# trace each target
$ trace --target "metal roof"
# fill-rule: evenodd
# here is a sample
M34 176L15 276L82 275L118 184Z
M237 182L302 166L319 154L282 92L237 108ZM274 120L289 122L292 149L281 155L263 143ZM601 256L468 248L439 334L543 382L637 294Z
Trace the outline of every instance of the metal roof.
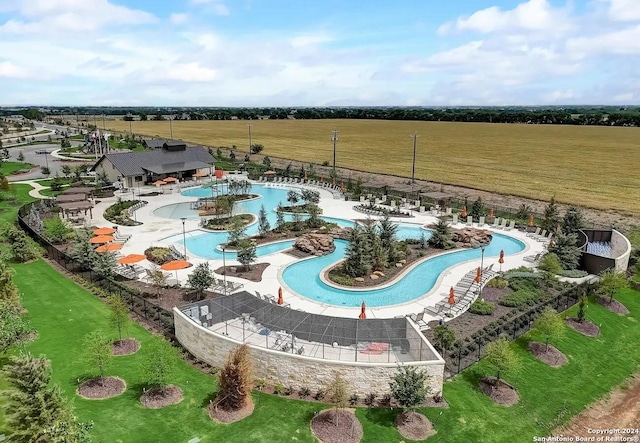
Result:
M184 150L172 151L168 151L164 149L156 149L148 151L134 151L119 153L111 153L103 155L90 170L95 170L98 165L106 159L125 177L143 175L145 171L149 171L159 173L168 173L201 168L209 167L214 163L214 159L204 147L199 146L197 147L189 147ZM167 168L168 165L173 165L176 169Z

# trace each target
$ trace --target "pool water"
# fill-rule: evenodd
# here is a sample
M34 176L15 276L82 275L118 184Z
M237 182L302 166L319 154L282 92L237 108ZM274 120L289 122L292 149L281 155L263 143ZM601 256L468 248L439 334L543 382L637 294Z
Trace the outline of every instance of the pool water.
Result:
M282 273L283 280L291 290L305 297L321 303L347 307L359 307L363 301L370 307L384 306L404 303L420 297L432 289L441 273L450 267L465 261L480 259L481 255L481 249L469 249L456 251L430 258L420 263L393 285L383 288L356 291L332 287L323 282L319 277L321 270L343 258L348 242L341 240L336 240L336 250L329 255L308 259L291 264ZM494 234L492 242L485 249L484 258L485 266L494 263L493 259L498 257L501 249L506 255L517 253L524 249L524 244L518 240L499 234Z

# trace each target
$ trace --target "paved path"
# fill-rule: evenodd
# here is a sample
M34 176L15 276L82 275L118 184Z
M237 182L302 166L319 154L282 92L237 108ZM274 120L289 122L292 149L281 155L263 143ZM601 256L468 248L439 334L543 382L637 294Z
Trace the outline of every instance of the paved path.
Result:
M26 184L31 185L33 189L29 191L29 195L35 198L42 199L48 199L52 197L40 194L40 191L44 189L49 189L49 186L44 186L40 184L35 180L22 180L20 181L15 181L11 183L18 184Z

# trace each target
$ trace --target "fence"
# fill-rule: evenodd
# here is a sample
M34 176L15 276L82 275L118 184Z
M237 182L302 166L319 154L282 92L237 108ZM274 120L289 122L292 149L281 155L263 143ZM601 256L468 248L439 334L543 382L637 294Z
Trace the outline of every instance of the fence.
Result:
M482 358L484 346L489 343L503 337L514 340L532 329L534 321L545 308L551 307L559 312L564 311L577 303L580 297L589 293L591 289L591 284L586 282L570 288L550 299L512 317L513 313L509 313L504 316L484 329L475 333L468 339L455 346L442 354L445 361L445 369L452 375L459 373L470 366L476 363Z
M66 270L78 276L109 294L119 296L128 304L129 309L157 327L166 335L172 336L174 332L173 313L148 301L144 296L149 294L141 293L127 287L112 279L103 277L92 270L85 270L70 256L49 242L28 224L25 218L34 203L30 203L20 208L18 215L18 222L21 228L46 250L47 257L57 263Z

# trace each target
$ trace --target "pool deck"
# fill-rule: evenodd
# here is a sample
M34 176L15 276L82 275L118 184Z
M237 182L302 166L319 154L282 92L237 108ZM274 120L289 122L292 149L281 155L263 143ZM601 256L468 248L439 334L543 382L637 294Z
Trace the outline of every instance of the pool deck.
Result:
M168 246L160 240L183 233L182 220L162 218L154 215L153 211L159 207L198 199L183 196L174 188L173 193L142 198L149 203L135 212L135 219L144 221L142 225L130 227L124 226L119 227L119 232L132 235L120 252L124 255L135 253L140 254L150 246ZM238 281L244 284L244 290L254 293L276 295L279 287L283 287L283 295L286 302L294 309L339 317L357 318L360 313L360 307L341 307L315 302L297 294L292 293L280 278L283 268L299 259L284 253L275 253L259 258L258 263L267 261L272 264L264 271L262 281L258 283L229 277L228 281ZM480 266L480 258L458 264L446 270L432 289L421 297L406 303L384 307L367 308L366 313L369 318L390 318L419 313L429 306L433 306L447 296L450 287L455 286L467 272ZM503 271L522 266L532 266L525 258L545 251L545 244L529 237L523 232L514 229L509 231L492 229L486 225L482 228L518 239L525 244L525 249L517 254L505 255L505 262L501 267ZM323 210L323 216L354 220L368 217L352 209L358 202L335 199L329 190L311 188L319 191L321 195L320 206ZM96 226L112 226L113 224L102 217L103 211L118 199L127 200L132 199L131 192L123 193L117 192L115 197L100 200L93 210L93 219L86 220L86 224ZM397 222L427 225L435 222L436 218L428 213L413 212L414 218L391 218ZM212 270L222 266L222 260L207 259L194 256L187 251L189 261L194 264L209 262ZM184 226L187 237L191 231L199 230L199 219L187 219ZM501 269L495 257L484 258L484 266L494 265L493 270ZM192 268L177 271L178 280L184 284ZM424 321L439 320L442 316L425 313ZM139 188L142 193L158 190L154 187L147 186ZM226 266L236 266L240 264L235 260L226 259ZM150 267L150 263L145 260L140 263L143 267ZM182 243L175 243L176 248L182 252ZM298 188L302 185L293 184L285 187ZM453 228L463 228L465 224L459 223ZM176 281L174 271L170 280Z

